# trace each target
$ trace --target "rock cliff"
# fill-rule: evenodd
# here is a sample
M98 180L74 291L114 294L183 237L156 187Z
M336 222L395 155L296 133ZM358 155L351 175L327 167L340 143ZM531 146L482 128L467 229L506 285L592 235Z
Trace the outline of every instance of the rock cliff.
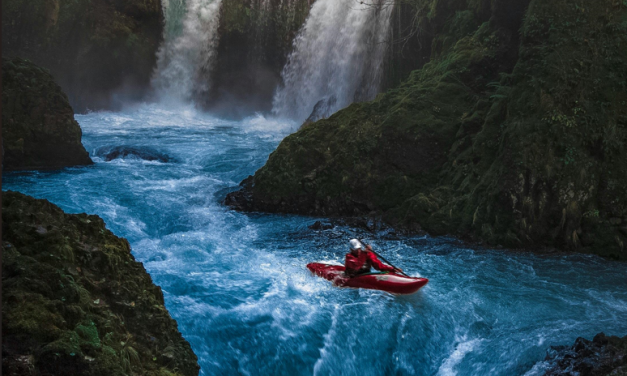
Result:
M113 376L132 375L173 376L196 376L199 371L197 360L188 343L182 337L165 307L161 289L155 285L141 263L134 260L127 241L112 234L99 216L82 214L71 215L45 200L39 200L14 192L2 192L2 199L2 330L2 368L5 375L92 375Z
M270 111L272 104L272 98L275 88L281 81L281 71L287 60L287 56L291 52L293 40L309 13L310 6L315 0L271 0L262 2L247 0L229 0L222 3L220 15L219 40L215 70L213 75L213 88L210 97L206 98L207 108L214 112L222 115L239 117L259 111Z

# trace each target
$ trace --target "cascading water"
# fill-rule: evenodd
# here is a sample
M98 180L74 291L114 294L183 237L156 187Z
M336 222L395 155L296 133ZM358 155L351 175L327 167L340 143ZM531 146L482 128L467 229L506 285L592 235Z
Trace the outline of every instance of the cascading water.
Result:
M164 42L158 53L157 66L152 83L159 97L178 100L182 102L189 102L197 95L202 95L210 90L210 74L216 55L216 48L218 40L218 32L220 7L222 0L163 0L163 5L166 22Z
M294 42L294 48L282 73L283 86L278 89L273 100L273 113L278 116L302 121L308 117L317 103L322 100L326 100L327 115L353 102L373 99L378 92L382 74L382 68L390 27L390 21L393 3L385 0L373 0L369 2L362 2L355 0L318 0L313 5L306 23Z

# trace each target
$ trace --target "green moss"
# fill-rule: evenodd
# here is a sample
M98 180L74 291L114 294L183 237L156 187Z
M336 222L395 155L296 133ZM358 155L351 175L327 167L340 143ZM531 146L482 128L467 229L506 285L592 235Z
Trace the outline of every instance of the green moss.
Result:
M70 356L79 359L83 356L81 350L80 341L79 337L77 333L72 331L64 331L58 338L58 339L45 345L42 350L42 353L51 353L58 357Z
M627 218L627 154L627 48L627 34L623 32L627 8L613 1L531 1L528 6L506 10L499 2L416 1L416 10L428 9L427 20L419 17L422 27L434 29L429 62L414 72L396 89L390 90L370 103L352 105L328 118L306 126L283 141L255 176L252 188L254 206L260 210L342 215L366 214L375 209L392 222L415 229L417 224L435 234L461 235L492 244L513 247L549 246L625 259L627 239L620 226ZM589 212L597 213L594 223L583 216Z
M82 324L77 325L74 330L80 338L81 342L81 346L85 346L93 349L97 349L101 347L101 343L96 325L93 321L84 320Z
M11 304L11 308L3 312L3 318L6 317L6 323L5 332L32 336L42 341L46 341L58 337L66 325L63 317L54 309L63 302L58 301L54 303L46 299L41 294L17 293L8 292L9 296L5 299Z
M68 166L87 165L93 163L81 142L81 130L74 118L73 110L66 97L49 72L26 60L17 58L12 60L2 58L2 78L3 82L2 101L3 143L5 150L3 165L4 170L39 169L56 169ZM59 244L63 257L72 258L72 253L66 244Z
M168 370L174 374L198 375L197 361L189 345L181 336L164 306L163 296L160 289L154 285L142 265L134 260L127 241L116 237L106 228L101 218L84 214L68 215L45 200L38 200L13 192L3 192L3 274L3 348L10 362L17 361L12 354L25 354L33 357L35 371L45 374L82 375L124 375L133 374L156 375ZM164 359L162 353L175 353L176 357ZM68 247L74 257L67 257Z

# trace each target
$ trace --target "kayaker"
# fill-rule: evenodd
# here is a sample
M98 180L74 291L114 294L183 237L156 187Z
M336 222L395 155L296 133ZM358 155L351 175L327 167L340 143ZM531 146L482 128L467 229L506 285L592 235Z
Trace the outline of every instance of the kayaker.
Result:
M372 251L371 245L366 245L365 249L360 241L356 239L353 239L349 241L350 247L350 252L346 254L345 261L345 272L347 275L352 277L361 274L369 273L372 267L380 271L385 271L392 272L397 270L402 272L402 270L382 263Z

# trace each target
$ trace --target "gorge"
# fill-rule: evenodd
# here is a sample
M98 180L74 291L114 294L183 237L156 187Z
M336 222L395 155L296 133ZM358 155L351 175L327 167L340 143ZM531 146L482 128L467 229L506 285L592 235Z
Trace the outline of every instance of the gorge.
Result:
M425 0L360 2L352 0L165 0L161 2L92 2L103 12L85 11L91 18L102 14L99 31L77 45L57 46L66 25L80 26L70 2L50 1L44 8L16 0L7 0L2 19L11 57L22 54L45 69L19 59L10 73L15 92L3 92L3 109L23 91L58 99L67 115L68 100L77 113L62 122L81 125L82 144L93 164L54 170L3 167L3 232L12 231L13 238L3 238L3 261L9 261L12 283L44 296L47 312L74 317L57 327L80 348L80 366L102 370L115 361L118 374L186 374L505 375L566 375L572 368L589 375L624 374L625 345L627 332L626 225L627 57L627 4L617 0L591 1ZM304 266L311 261L342 263L349 238L363 238L408 274L429 277L430 283L416 295L399 297L375 291L339 289L311 276ZM24 121L27 106L14 106L3 118L3 148L7 150L6 123L25 124L24 146L29 133L43 136L47 117L34 111L31 123ZM3 350L26 375L33 360L44 370L54 352L28 352L14 342L3 342ZM115 299L115 275L101 275L107 282L91 284L81 276L125 268L139 287ZM167 325L166 336L126 334L127 326L148 330L125 316L134 310ZM15 289L3 308L14 337L27 326L14 313L23 290ZM46 262L60 271L44 276L65 286L46 289L42 277L19 269ZM85 284L90 300L64 293L71 279ZM66 244L74 247L82 273L70 268ZM50 20L41 31L25 12L35 6L37 17ZM58 359L73 360L77 352L65 346ZM51 84L42 84L52 74L67 97ZM139 362L132 363L126 346L136 349ZM116 252L126 255L120 263L110 256ZM27 20L20 32L13 20ZM49 200L49 204L7 190ZM56 235L64 222L70 232ZM154 307L130 308L130 302Z

